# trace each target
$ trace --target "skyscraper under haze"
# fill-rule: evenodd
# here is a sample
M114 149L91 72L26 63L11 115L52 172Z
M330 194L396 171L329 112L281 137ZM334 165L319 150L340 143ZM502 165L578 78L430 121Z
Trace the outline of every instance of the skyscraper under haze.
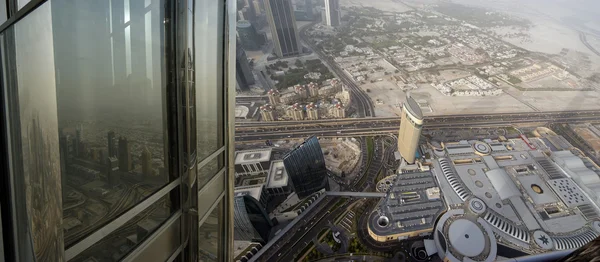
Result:
M113 131L109 131L107 135L107 144L108 156L111 157L116 156L115 143L115 132Z
M305 0L305 6L304 4L306 15L306 17L311 20L315 19L314 18L313 9L313 5L312 0Z
M151 173L153 172L152 167L152 157L151 153L147 147L143 147L145 148L143 149L140 157L141 159L142 168L142 172L144 176L150 177L154 174Z
M127 172L131 170L132 168L132 158L131 154L130 145L127 139L128 138L120 137L118 143L118 158L119 170L123 172Z
M287 172L292 181L294 189L299 198L304 198L324 188L329 190L329 186L324 156L317 137L312 136L290 152L284 157L284 165Z
M408 96L407 101L403 104L402 111L401 121L398 138L398 150L403 158L409 163L414 163L422 127L423 123L423 116L420 107L412 97Z
M284 57L297 55L301 53L301 47L294 11L290 0L265 0L266 6L267 19L271 30L271 35L274 46L275 53L279 58Z
M341 22L341 15L339 5L339 0L324 0L325 2L325 8L326 16L325 14L326 21L326 25L334 27L339 26Z
M249 90L251 85L255 84L255 80L248 62L247 56L240 43L237 43L236 54L236 79L238 84L242 90Z
M237 32L239 37L239 41L242 45L245 50L259 50L264 43L264 35L259 34L254 25L248 21L244 20L237 21Z

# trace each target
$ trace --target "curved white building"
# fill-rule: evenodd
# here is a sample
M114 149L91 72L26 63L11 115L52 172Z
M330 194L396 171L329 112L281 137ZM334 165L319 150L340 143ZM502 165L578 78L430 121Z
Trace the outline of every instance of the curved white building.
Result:
M415 156L418 145L423 123L423 115L421 109L413 98L409 96L403 106L402 111L401 121L398 138L398 150L403 158L409 163L415 163Z

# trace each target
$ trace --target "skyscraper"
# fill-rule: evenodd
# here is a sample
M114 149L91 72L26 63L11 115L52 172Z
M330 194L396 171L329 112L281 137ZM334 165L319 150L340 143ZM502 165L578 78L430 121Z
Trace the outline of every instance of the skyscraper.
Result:
M274 44L275 53L279 58L301 54L301 47L294 11L290 0L265 0L265 4L268 22L272 32L271 36Z
M293 187L299 198L302 198L310 195L324 188L329 190L329 186L324 156L317 137L313 136L305 141L286 155L284 157L284 164L288 174L292 181Z
M402 111L401 121L398 138L398 150L403 158L409 163L414 163L422 127L423 123L423 116L420 107L412 97L408 96L407 101L403 104Z
M305 0L305 6L304 4L306 15L306 17L311 20L314 19L313 14L313 5L312 1L314 0Z
M115 143L115 132L113 131L109 131L107 135L107 142L108 156L112 157L115 156L116 156Z
M249 194L239 193L241 194L236 193L234 208L235 215L234 216L234 240L258 241L264 244L268 241L269 236L273 223L269 218L265 208L259 201Z
M324 0L325 2L325 11L326 25L330 26L335 27L339 26L341 23L341 15L339 5L339 0Z
M112 186L116 186L120 184L119 169L119 160L115 157L108 157L106 160L106 169L107 175L106 173L108 183Z
M264 43L264 35L259 34L254 25L248 21L244 20L237 21L237 32L239 37L239 41L242 45L245 50L259 50Z
M79 124L76 128L76 131L74 143L73 148L74 146L74 154L76 157L80 157L81 153L82 155L83 153L81 149L82 145L82 129L80 125Z
M236 51L236 79L241 90L249 90L251 85L255 84L255 80L251 69L247 60L248 60L244 50L242 48L241 44L237 42Z
M127 138L121 137L120 137L118 143L118 162L119 170L123 172L127 172L131 170L132 168L132 158L129 144Z
M153 176L152 163L152 155L151 153L145 145L140 157L142 166L142 171L143 175L149 177Z

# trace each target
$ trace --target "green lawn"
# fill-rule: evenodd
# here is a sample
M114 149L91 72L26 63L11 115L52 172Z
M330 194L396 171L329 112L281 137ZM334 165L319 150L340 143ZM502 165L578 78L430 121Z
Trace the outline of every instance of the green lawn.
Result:
M360 181L359 181L358 185L360 185L364 184L367 176L365 176L366 172L368 171L373 157L374 151L374 141L373 137L368 137L366 138L367 150L367 161L365 169Z

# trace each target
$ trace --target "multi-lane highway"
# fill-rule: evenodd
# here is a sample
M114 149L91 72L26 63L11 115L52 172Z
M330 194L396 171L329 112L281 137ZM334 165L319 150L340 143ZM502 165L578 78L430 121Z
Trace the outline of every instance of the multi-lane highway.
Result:
M306 30L311 27L318 22L316 22L302 28L299 32L300 36L302 42L313 50L321 59L330 68L351 91L351 97L355 104L359 113L361 117L373 117L375 116L373 104L369 96L355 83L353 79L348 76L335 62L332 58L323 53L321 49L313 44L311 40L306 36Z
M261 122L245 123L236 125L236 140L240 142L263 140L287 139L293 137L303 137L312 135L323 136L361 136L389 134L397 132L400 123L399 118L364 118L360 119L346 119L331 121L303 121ZM455 115L427 117L424 122L424 129L461 128L488 126L503 126L516 124L537 123L567 123L600 121L600 111L570 111L568 112L550 112L478 115Z

